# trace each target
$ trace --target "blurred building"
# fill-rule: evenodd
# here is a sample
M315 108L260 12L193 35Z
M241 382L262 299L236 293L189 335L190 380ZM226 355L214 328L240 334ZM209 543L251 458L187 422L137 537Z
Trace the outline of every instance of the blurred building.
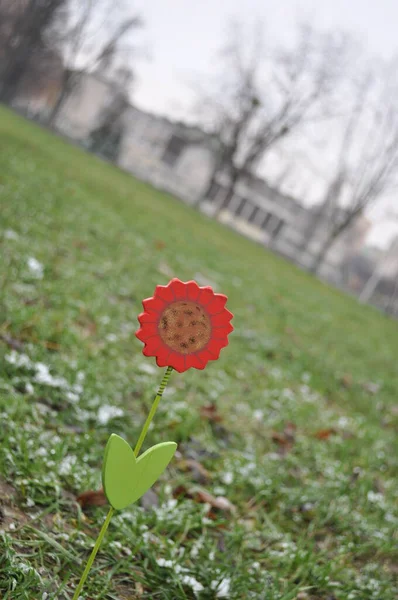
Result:
M104 132L103 144L95 144L95 151L118 164L122 168L158 188L169 192L192 204L201 200L202 210L211 215L222 207L219 216L220 220L247 236L263 244L305 268L311 268L312 264L328 237L331 226L327 216L317 207L308 209L296 199L272 187L261 178L251 175L237 185L233 197L226 203L228 175L221 172L208 190L217 154L218 139L198 128L145 112L126 102L120 104L121 91L116 84L96 73L84 73L63 106L56 120L56 128L67 136L85 146L93 149L93 137L98 141L98 133ZM360 217L337 241L330 250L320 272L322 276L336 283L341 279L342 267L363 246L370 224L366 219ZM112 130L119 135L111 135Z

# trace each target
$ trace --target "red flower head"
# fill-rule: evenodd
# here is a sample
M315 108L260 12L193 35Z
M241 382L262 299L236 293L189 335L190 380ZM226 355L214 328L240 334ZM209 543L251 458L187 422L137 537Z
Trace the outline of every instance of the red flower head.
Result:
M155 356L158 367L170 366L179 372L183 372L192 367L203 370L208 361L218 359L221 349L228 345L228 335L234 329L230 322L233 314L225 308L227 297L222 294L215 294L211 287L199 287L195 281L183 282L178 279L172 279L167 286L157 286L153 297L143 300L144 312L139 315L138 319L141 326L135 335L145 344L143 351L144 356Z

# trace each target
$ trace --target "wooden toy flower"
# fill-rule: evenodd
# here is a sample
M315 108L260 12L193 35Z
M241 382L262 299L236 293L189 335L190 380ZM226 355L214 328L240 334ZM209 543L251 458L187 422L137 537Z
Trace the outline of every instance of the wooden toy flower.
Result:
M208 361L218 359L221 349L228 345L228 336L233 329L230 322L233 316L225 307L227 299L226 295L214 293L211 287L199 287L195 281L184 283L177 279L172 279L167 286L157 286L153 297L143 301L144 312L138 317L141 326L135 335L144 343L143 355L154 356L159 367L167 367L149 413L133 449L126 440L115 434L111 434L105 450L102 474L103 489L110 506L108 513L74 594L73 600L79 600L80 594L115 510L121 510L139 499L156 481L166 468L175 453L177 446L175 442L162 442L153 446L140 455L140 451L173 369L183 372L192 367L203 370Z
M169 366L182 373L192 367L203 370L209 361L218 359L221 349L228 345L228 335L234 330L230 322L233 316L225 307L227 299L226 295L214 293L211 287L200 287L195 281L183 282L178 279L172 279L168 285L156 287L153 297L143 300L144 312L139 315L138 319L141 326L136 333L137 338L144 342L143 355L148 356L154 356L159 367Z

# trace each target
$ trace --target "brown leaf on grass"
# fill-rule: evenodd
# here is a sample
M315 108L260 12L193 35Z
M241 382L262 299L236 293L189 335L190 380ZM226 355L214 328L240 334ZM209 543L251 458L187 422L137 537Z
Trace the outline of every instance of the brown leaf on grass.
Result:
M336 435L338 431L334 428L326 428L318 431L314 434L314 437L320 440L322 440L327 441L332 435Z
M58 351L62 348L61 347L59 343L47 340L46 340L41 343L49 350L52 351Z
M193 459L181 459L177 464L178 468L184 472L188 471L192 474L192 479L200 483L205 483L211 479L211 474L202 464L197 461Z
M201 407L200 412L201 417L205 420L207 420L214 423L219 423L223 420L221 416L218 412L218 411L217 407L215 403L211 403L209 404Z
M85 241L77 239L76 239L72 242L74 247L82 250L86 250L88 247L87 243Z
M350 373L346 373L341 377L340 382L342 386L348 389L352 387L353 383L353 378L351 374Z
M23 299L23 304L26 306L33 306L39 303L40 299L41 298L27 298Z
M154 244L155 249L160 250L164 249L166 247L166 243L164 241L160 240L156 240L155 239Z
M274 442L278 444L279 453L283 455L290 451L293 446L295 442L297 428L295 424L291 422L287 422L284 427L282 432L273 431L271 434L271 438Z
M90 490L80 494L76 499L79 504L83 510L90 507L97 506L103 506L108 504L104 491L101 489L97 491Z
M173 492L173 496L177 498L184 497L189 498L198 503L208 504L210 506L208 516L209 516L213 509L223 512L226 512L232 514L236 512L236 508L225 496L214 496L202 488L187 488L182 485L176 488Z

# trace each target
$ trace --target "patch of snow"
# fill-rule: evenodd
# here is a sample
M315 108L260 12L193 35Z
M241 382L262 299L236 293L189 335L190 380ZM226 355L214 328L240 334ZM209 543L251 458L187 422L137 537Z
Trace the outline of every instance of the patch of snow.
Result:
M157 368L153 365L148 363L141 363L138 367L141 372L149 374L153 374L156 373Z
M68 387L68 384L65 378L52 376L49 371L49 367L43 363L35 363L36 374L34 380L35 382L53 387Z
M253 417L256 421L261 422L263 421L264 417L264 411L258 409L253 411Z
M66 398L71 402L78 402L79 400L79 395L76 393L71 391L67 391L66 394Z
M8 354L4 357L6 361L18 367L32 368L34 364L27 355L23 354L20 354L13 350Z
M104 425L108 423L112 419L116 417L120 417L124 415L124 411L120 408L115 406L107 405L102 405L99 409L97 418L100 424Z
M216 592L216 597L219 598L227 598L229 597L230 589L230 584L231 582L229 578L225 578L220 582L214 581L211 585L211 589Z
M183 575L181 579L182 583L190 587L193 591L196 594L200 592L204 589L202 584L199 582L193 577L189 575Z
M13 240L17 240L19 236L15 231L11 229L7 229L4 233L4 238L6 239Z
M156 561L159 567L171 569L177 574L181 574L181 582L185 585L189 586L193 590L194 594L201 592L204 588L202 584L195 579L195 578L188 574L188 569L185 568L174 562L174 561L162 558L157 558Z
M31 275L38 279L42 279L43 278L44 270L44 266L38 260L33 257L29 257L27 261L27 264L30 271Z
M106 340L112 343L116 342L118 339L117 335L113 333L109 333L106 337Z
M30 395L33 395L34 393L34 389L33 385L29 382L26 382L25 385L25 392Z
M77 457L73 455L68 455L63 459L59 465L58 469L58 473L61 475L68 475L71 471L77 460Z
M156 562L159 567L167 568L171 568L170 569L174 567L174 563L172 560L168 560L163 558L158 558L157 557Z
M234 475L232 472L228 471L224 473L223 473L221 477L222 480L225 485L231 485L234 479Z

